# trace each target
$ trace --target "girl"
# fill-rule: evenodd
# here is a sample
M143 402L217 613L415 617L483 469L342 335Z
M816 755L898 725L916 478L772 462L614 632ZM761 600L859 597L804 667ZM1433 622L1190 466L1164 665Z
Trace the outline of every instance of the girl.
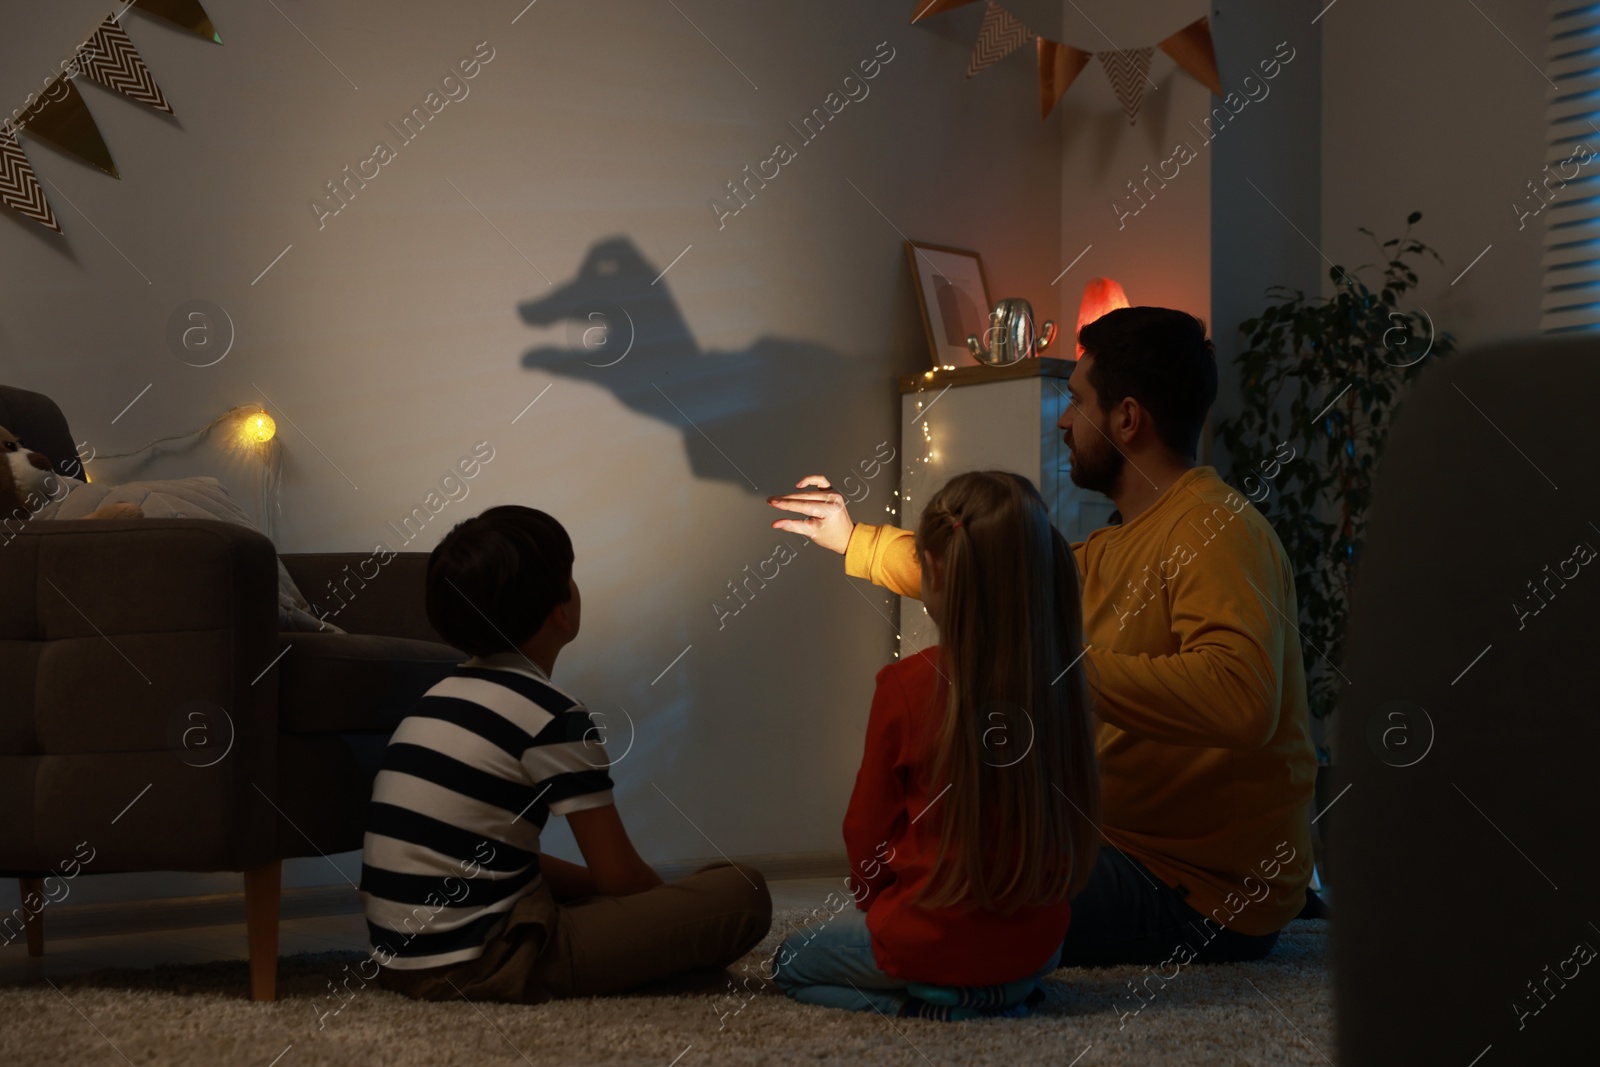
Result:
M1050 522L1043 499L1029 479L1006 471L979 471L952 478L927 504L915 534L925 606L939 630L940 644L880 669L868 724L864 754L843 827L853 875L847 885L857 905L785 940L776 957L775 983L800 1002L902 1015L968 1018L987 1012L1020 1013L1039 976L1055 969L1070 917L1069 899L1087 879L1096 858L1100 792L1088 691L1081 661L1081 602L1076 564L1067 544Z

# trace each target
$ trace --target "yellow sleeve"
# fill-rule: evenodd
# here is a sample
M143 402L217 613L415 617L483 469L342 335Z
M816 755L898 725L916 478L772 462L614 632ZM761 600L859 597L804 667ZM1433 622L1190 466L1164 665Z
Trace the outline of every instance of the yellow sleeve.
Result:
M890 526L878 526L856 523L846 550L845 567L848 576L866 579L895 593L920 599L920 566L914 546L914 536L911 531Z
M1086 655L1099 718L1137 737L1168 744L1249 750L1265 747L1275 734L1283 701L1282 686L1288 623L1296 611L1292 582L1270 539L1238 518L1225 534L1200 546L1169 583L1171 631L1179 640L1179 651L1169 655L1127 654L1092 647Z

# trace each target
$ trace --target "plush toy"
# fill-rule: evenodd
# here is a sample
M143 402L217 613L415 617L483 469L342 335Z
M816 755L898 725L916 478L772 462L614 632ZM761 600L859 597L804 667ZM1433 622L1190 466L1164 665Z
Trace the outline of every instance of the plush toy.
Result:
M20 521L29 518L42 507L64 492L63 479L53 471L48 456L27 450L17 437L4 427L0 427L0 449L4 452L5 463L0 466L0 521ZM82 517L92 519L141 518L143 513L139 506L131 504L108 504Z

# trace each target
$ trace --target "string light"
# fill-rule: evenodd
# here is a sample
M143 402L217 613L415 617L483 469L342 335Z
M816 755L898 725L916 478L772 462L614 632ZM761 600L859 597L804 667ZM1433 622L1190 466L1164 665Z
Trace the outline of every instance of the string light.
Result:
M119 453L97 453L93 458L101 460L129 458L144 455L163 443L195 437L204 439L220 427L233 423L231 440L223 437L224 446L238 454L252 454L262 461L259 477L258 508L264 533L272 540L276 535L276 516L281 513L281 443L276 441L276 421L258 404L245 404L235 406L195 429L158 438L137 449ZM89 482L89 471L83 470L85 483Z
M921 424L924 448L923 455L913 460L907 456L908 462L902 473L902 479L914 469L916 463L927 464L938 458L936 443L929 418L924 415L916 420ZM949 371L957 369L952 365L944 365L925 372L918 381L916 392L919 397L923 395L939 370ZM885 507L892 516L896 507L901 507L908 516L912 513L912 503L910 497L896 490L894 494L899 500L897 506ZM900 658L901 633L897 630L894 658ZM919 398L915 403L919 413L924 411L924 402Z
M263 410L244 417L241 423L240 430L241 436L247 443L255 445L265 445L276 436L276 421Z

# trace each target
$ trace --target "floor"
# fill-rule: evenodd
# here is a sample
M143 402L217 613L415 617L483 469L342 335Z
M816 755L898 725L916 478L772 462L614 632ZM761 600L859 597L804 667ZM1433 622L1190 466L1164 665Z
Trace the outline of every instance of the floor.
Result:
M778 906L769 935L732 968L733 975L702 986L556 1001L532 1007L455 998L437 1003L418 1002L368 985L352 967L363 955L360 920L353 915L285 922L276 1002L249 1001L244 929L238 925L59 941L35 961L14 945L0 950L0 1064L71 1063L91 1067L154 1063L169 1067L379 1067L413 1063L441 1067L520 1067L547 1063L591 1067L814 1067L826 1063L887 1067L1005 1064L1009 1067L1190 1067L1195 1063L1275 1067L1331 1067L1337 1053L1325 921L1290 922L1269 958L1248 964L1184 966L1174 975L1153 975L1148 967L1064 968L1045 979L1043 997L1028 1018L952 1024L814 1007L786 998L760 981L779 940L815 914L835 879L774 884Z
M20 938L0 948L0 985L12 985L114 967L147 968L167 964L190 964L231 959L248 959L246 930L242 923L72 939L50 939L47 911L45 954L41 957L28 957L25 942ZM359 912L332 916L284 921L280 925L279 956L344 949L368 950L365 922ZM775 909L820 906L829 893L841 889L841 878L813 878L769 882Z

